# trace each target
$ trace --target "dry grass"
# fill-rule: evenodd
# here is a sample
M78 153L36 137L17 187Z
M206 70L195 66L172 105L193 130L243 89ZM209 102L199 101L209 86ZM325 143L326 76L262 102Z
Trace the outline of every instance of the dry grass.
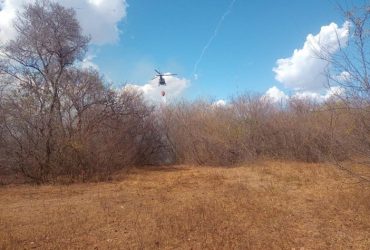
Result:
M0 188L0 248L5 249L155 249L318 249L370 249L370 187L366 184L359 184L344 173L328 165L274 162L262 162L251 165L226 169L218 168L182 166L159 168L133 169L124 179L110 183L34 187L28 186L8 186Z

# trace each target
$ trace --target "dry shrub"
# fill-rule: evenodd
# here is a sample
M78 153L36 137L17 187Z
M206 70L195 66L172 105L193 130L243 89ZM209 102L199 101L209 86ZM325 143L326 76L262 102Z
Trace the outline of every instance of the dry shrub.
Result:
M234 97L230 104L226 106L215 106L211 102L201 101L190 103L182 102L175 105L166 107L162 114L168 140L177 163L194 163L202 165L231 165L259 158L268 158L298 160L306 162L320 162L334 158L339 161L346 160L353 151L354 142L350 137L349 128L356 125L347 110L338 108L344 106L338 101L332 101L325 103L316 103L305 100L292 99L280 106L270 102L263 97L244 94Z

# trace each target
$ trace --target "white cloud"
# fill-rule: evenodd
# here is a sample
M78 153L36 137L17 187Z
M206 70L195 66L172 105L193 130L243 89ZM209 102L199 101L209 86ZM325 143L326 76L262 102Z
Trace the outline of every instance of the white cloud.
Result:
M78 19L85 34L90 35L92 39L92 43L99 45L109 43L113 43L118 41L120 32L118 28L118 23L127 16L126 10L128 6L125 0L58 0L57 2L66 7L71 7L75 9ZM15 32L12 26L12 23L16 16L17 12L22 10L22 6L27 3L34 2L34 0L0 0L3 1L0 5L0 42L4 42L15 37Z
M350 25L349 22L345 22L342 27L338 27L338 24L332 23L326 26L322 26L320 32L316 35L309 34L306 39L303 48L294 50L292 57L277 60L277 66L273 70L275 73L275 79L284 84L285 87L300 91L319 91L323 89L327 80L327 79L324 73L326 68L328 67L328 62L325 61L318 58L318 55L323 54L330 57L340 49L340 46L344 47L348 41L349 35L349 29Z
M337 98L344 95L345 94L345 90L341 87L337 86L330 87L330 88L320 92L308 91L297 91L292 95L290 96L286 94L275 86L266 91L262 98L266 98L270 101L274 103L285 102L289 100L289 99L293 99L308 100L318 102L322 102L335 98Z
M342 83L344 83L350 81L351 77L350 73L346 71L341 72L339 75L336 76L336 80Z
M307 100L318 101L322 101L324 99L323 96L318 93L309 91L300 91L302 92L297 92L291 97L294 99Z
M319 55L329 58L335 54L341 47L345 47L348 41L350 24L349 22L345 22L342 27L338 27L334 22L326 26L322 26L319 33L315 35L309 34L302 48L294 50L292 57L277 60L277 65L273 70L275 73L275 79L283 84L287 88L291 90L293 94L289 96L275 86L269 89L263 96L274 102L279 102L291 99L303 99L321 102L344 95L344 89L338 86L334 86L328 89L324 87L328 80L324 72L331 66L328 62L319 58ZM349 81L350 76L348 72L343 72L336 77L336 81Z
M272 102L276 103L280 102L284 102L290 98L282 91L275 86L274 86L272 87L266 91L265 95L263 95L263 98L266 98Z
M97 56L93 55L90 54L88 55L82 60L81 64L81 68L84 69L89 69L91 68L95 70L99 70L99 66L93 62L93 59Z
M292 97L292 98L304 100L310 100L318 102L323 102L332 99L338 98L338 97L343 95L344 93L344 89L340 87L336 86L334 87L332 87L324 92L325 93L320 93L308 91L296 92Z
M146 100L150 102L157 103L162 102L165 100L174 100L177 98L179 98L190 84L190 81L184 78L180 78L173 76L166 76L165 78L167 85L165 86L158 86L158 79L151 80L147 84L143 85L128 84L124 88L124 90L128 91L131 89L137 90L142 92ZM165 97L162 97L161 91L165 91ZM170 74L169 72L165 74Z
M324 98L326 100L333 98L337 98L341 96L344 96L345 94L345 89L339 86L334 86L332 87L326 91L326 95L325 93Z
M213 106L220 107L224 107L228 104L227 103L225 100L221 99L217 101L212 104Z

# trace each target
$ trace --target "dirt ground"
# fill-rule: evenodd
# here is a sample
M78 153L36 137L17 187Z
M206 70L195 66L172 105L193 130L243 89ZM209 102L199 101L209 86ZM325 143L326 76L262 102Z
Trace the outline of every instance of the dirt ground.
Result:
M0 188L0 249L7 249L370 249L370 183L360 183L354 178L330 165L267 161L231 168L181 166L132 169L127 173L118 176L110 183L77 184L68 186L31 186L27 185L5 186Z

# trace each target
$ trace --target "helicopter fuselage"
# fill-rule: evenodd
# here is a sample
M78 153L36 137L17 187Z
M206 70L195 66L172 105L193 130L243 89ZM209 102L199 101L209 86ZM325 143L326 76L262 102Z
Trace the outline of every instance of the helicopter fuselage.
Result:
M159 81L159 85L166 85L165 78L164 80L163 76L160 75Z

